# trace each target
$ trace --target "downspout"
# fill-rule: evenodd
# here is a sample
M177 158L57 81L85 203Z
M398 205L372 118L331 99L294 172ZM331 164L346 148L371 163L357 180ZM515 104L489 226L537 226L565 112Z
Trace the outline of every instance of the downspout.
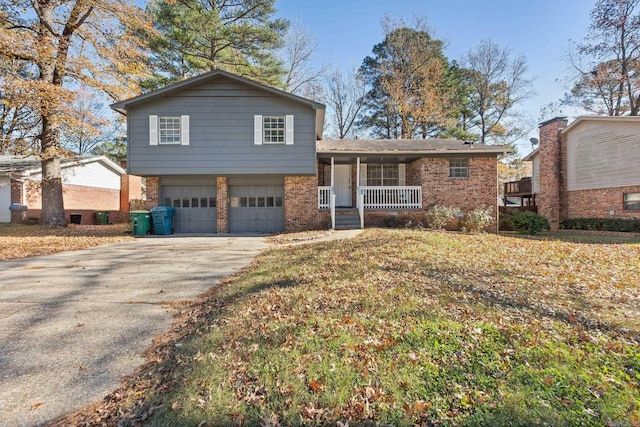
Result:
M496 234L500 235L499 234L500 232L500 216L499 205L497 201L497 196L496 198L496 203L495 201L496 207ZM497 172L496 177L496 187L499 188L499 175ZM506 150L502 153L503 158L507 156L507 152ZM506 193L504 196L505 204L506 207Z

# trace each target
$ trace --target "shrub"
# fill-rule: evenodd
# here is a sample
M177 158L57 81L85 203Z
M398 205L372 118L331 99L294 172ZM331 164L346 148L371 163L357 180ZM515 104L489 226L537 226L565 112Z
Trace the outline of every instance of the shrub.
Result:
M469 212L461 219L461 231L473 233L485 231L491 224L494 220L493 212L493 208L484 206L481 206Z
M585 230L621 232L629 232L640 233L640 219L632 218L576 218L572 219L565 219L560 224L560 229Z
M509 223L513 230L519 233L533 235L538 233L543 230L550 230L550 225L548 221L545 217L529 211L521 212L517 211L509 215L505 220Z
M396 215L387 215L383 220L385 227L392 228L397 228L401 226L402 224L400 218Z
M426 224L427 222L428 227L435 229L443 229L450 220L454 218L455 214L458 210L457 208L442 206L438 205L434 205L427 210L425 214Z

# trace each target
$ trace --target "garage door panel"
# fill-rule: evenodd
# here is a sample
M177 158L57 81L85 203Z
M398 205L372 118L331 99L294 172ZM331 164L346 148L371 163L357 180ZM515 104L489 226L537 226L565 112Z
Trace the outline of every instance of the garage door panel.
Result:
M216 232L216 211L217 205L216 190L216 186L192 185L167 185L162 187L162 198L164 206L171 206L176 208L174 220L174 228L177 233L212 233Z
M284 230L284 214L283 201L284 189L283 185L231 185L229 188L230 199L229 220L229 227L231 232L276 232Z

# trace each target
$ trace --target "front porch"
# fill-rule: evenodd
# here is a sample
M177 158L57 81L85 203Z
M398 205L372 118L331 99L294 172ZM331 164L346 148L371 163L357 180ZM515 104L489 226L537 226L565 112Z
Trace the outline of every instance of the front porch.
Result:
M365 211L394 211L417 210L422 209L422 187L418 185L407 185L407 163L399 163L400 159L380 159L374 162L369 158L367 163L362 162L360 157L352 158L341 158L331 157L323 160L319 158L318 169L318 209L331 211L331 228L336 228L336 209L341 210L342 214L350 210L359 220L359 228L365 228Z

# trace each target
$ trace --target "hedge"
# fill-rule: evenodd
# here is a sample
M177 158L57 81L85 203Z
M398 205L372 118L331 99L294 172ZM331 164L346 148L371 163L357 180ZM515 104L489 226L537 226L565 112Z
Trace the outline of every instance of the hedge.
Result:
M607 231L618 232L627 232L640 233L640 219L605 218L576 218L561 220L560 229L579 230Z

